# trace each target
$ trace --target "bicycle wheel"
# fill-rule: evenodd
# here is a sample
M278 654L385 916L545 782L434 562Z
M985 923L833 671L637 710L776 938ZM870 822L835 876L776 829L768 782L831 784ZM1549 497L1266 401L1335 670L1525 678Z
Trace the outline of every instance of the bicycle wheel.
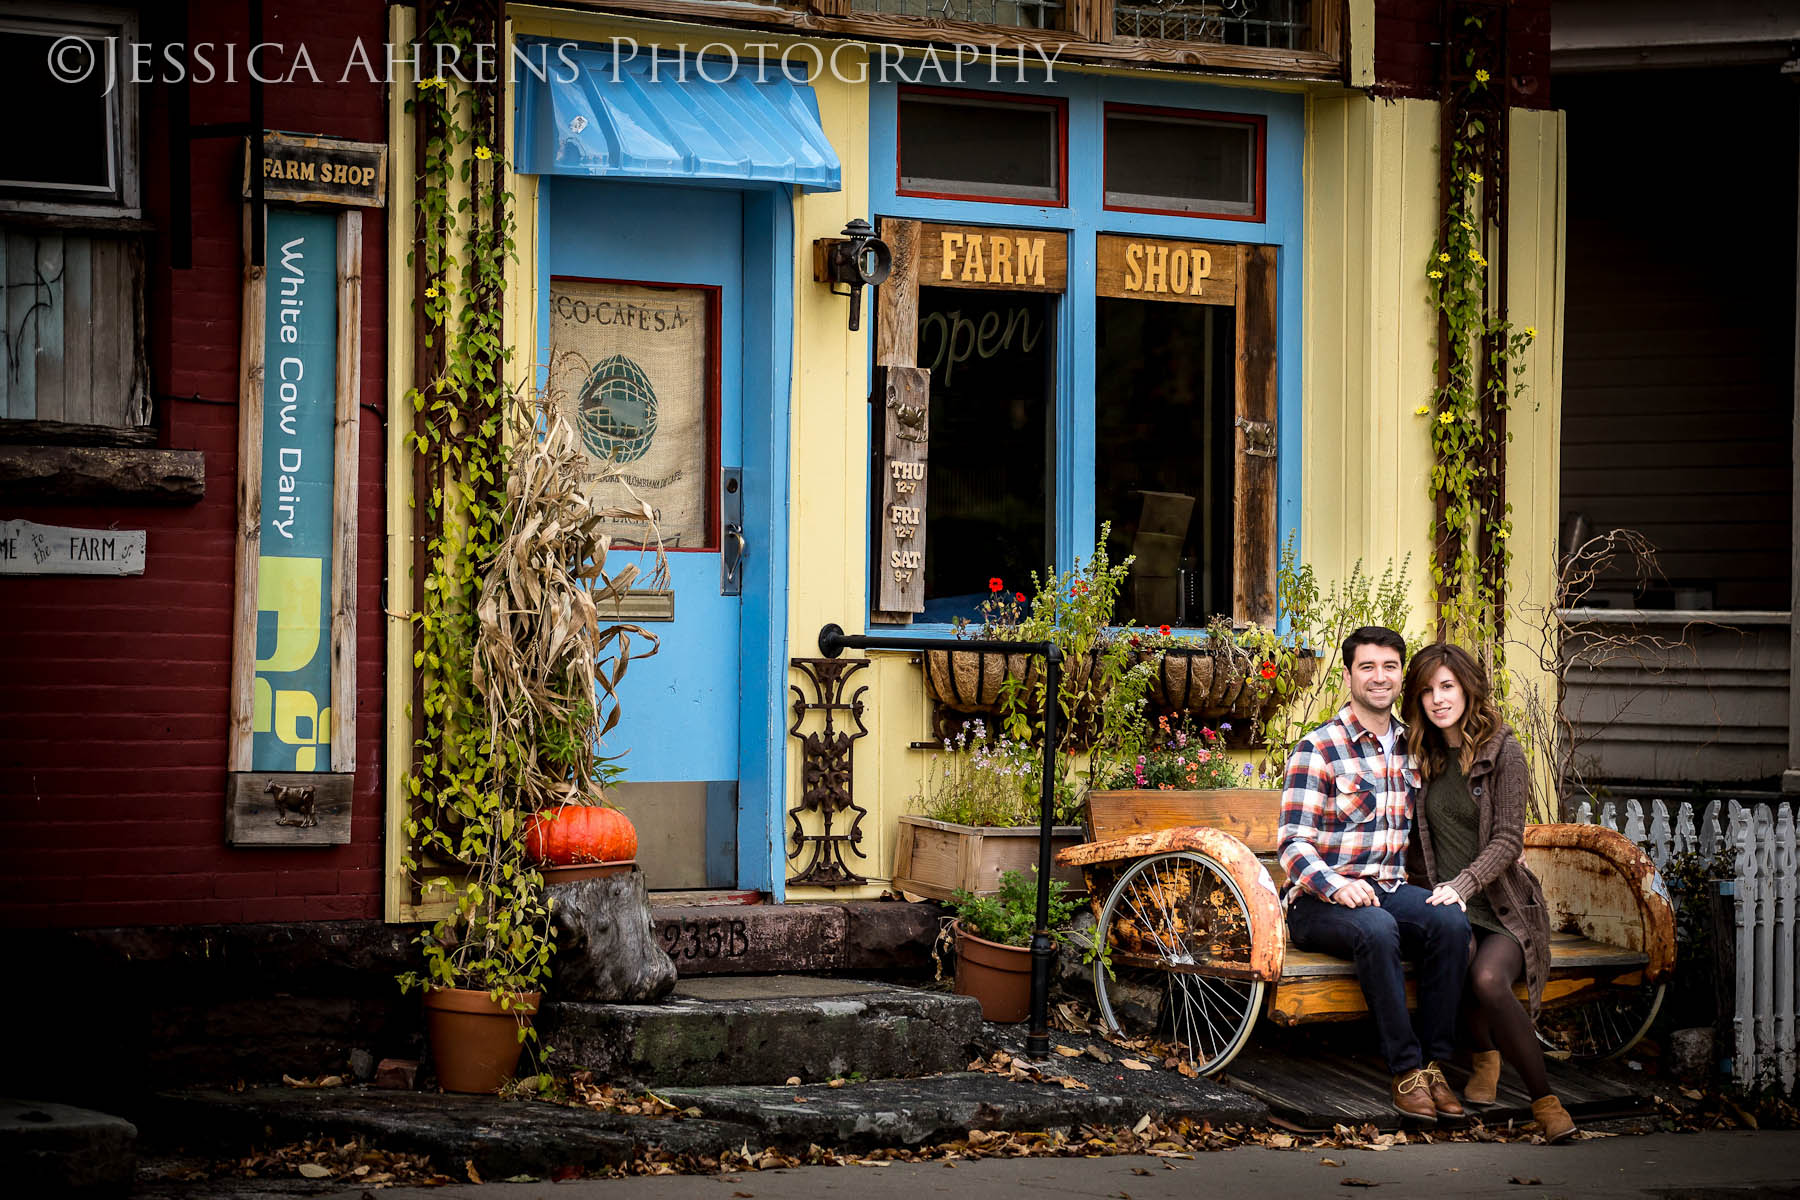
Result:
M1120 876L1104 904L1094 936L1106 952L1095 960L1094 981L1102 1018L1108 1030L1120 1036L1161 1038L1202 1075L1222 1069L1245 1044L1262 1002L1265 984L1251 974L1250 912L1237 882L1214 858L1192 850L1152 855L1135 863Z
M1549 1049L1563 1053L1574 1060L1596 1060L1612 1058L1624 1053L1641 1039L1657 1016L1664 996L1665 985L1659 983L1652 992L1635 989L1541 1012L1535 1028L1539 1039Z

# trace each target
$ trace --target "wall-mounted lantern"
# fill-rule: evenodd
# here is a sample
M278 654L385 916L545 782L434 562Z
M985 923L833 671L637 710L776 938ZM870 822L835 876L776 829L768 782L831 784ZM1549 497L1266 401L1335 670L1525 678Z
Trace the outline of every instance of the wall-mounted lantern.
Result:
M862 218L854 218L845 226L842 237L815 240L815 280L830 283L834 294L848 295L850 299L849 331L860 329L861 288L881 284L892 271L892 256L887 244L874 236L874 228ZM848 292L837 291L837 284L847 285Z

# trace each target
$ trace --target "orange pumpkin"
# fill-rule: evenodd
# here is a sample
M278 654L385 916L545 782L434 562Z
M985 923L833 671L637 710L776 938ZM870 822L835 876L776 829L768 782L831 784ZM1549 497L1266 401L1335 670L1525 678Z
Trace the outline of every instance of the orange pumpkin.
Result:
M637 834L631 820L619 810L600 806L564 805L534 817L528 827L526 837L528 854L540 862L557 866L621 861L636 858Z

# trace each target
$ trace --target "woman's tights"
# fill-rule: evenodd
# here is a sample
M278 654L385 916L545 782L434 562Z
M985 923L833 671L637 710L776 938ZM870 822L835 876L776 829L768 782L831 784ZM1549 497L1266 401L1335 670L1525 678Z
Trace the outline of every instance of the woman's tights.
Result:
M1489 930L1475 930L1465 1010L1475 1051L1499 1050L1504 1060L1515 1068L1532 1099L1550 1095L1544 1055L1527 1012L1512 990L1524 969L1523 949L1512 937Z

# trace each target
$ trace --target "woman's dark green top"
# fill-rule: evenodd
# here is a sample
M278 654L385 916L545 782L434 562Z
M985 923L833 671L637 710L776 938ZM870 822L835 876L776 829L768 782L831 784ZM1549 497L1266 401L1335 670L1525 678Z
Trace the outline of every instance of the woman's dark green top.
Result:
M1480 851L1477 807L1459 760L1453 754L1442 771L1429 781L1424 797L1423 816L1428 825L1434 849L1438 879L1453 879L1463 872ZM1501 933L1506 932L1485 894L1479 891L1466 899L1466 912L1470 925Z

